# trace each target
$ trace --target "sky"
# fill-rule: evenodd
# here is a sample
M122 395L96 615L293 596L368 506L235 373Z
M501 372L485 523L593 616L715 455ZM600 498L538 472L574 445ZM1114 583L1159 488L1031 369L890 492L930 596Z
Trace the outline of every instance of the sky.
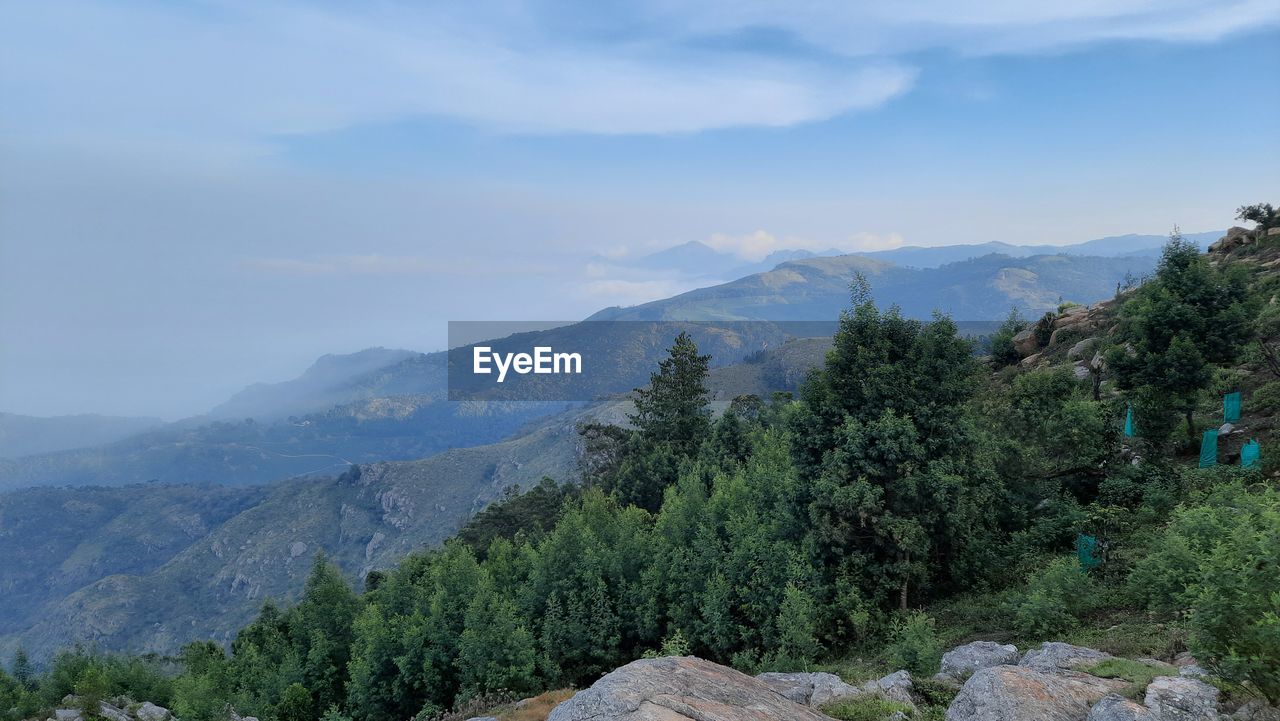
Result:
M611 263L696 239L751 261L782 248L861 250L974 242L1072 243L1115 234L1222 229L1241 204L1280 200L1280 98L1269 90L1280 67L1280 1L1122 0L1039 3L1008 0L601 2L81 2L0 0L0 411L44 415L91 412L176 418L205 411L248 383L294 377L320 355L377 346L439 350L448 320L566 320L687 290L692 280L670 275L619 275Z

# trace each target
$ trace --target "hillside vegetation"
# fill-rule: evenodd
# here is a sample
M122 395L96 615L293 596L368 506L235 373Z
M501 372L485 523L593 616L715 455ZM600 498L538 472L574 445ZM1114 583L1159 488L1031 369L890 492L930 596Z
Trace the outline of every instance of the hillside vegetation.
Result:
M645 654L693 654L752 671L828 665L851 677L880 661L924 675L936 670L943 643L977 635L1033 641L1093 636L1166 660L1187 649L1237 698L1280 698L1280 493L1269 433L1258 432L1264 453L1252 468L1242 468L1229 443L1199 469L1192 453L1204 427L1219 428L1222 392L1240 388L1251 414L1218 432L1230 440L1240 425L1257 432L1273 417L1277 237L1270 214L1252 231L1234 231L1207 256L1175 236L1166 247L1155 276L1105 306L1051 312L1030 327L1014 315L993 341L991 366L982 365L948 317L919 321L873 302L866 278L856 282L824 363L794 394L736 398L718 418L709 411L708 357L683 333L637 395L625 426L599 419L580 425L582 487L544 486L485 510L441 548L412 554L388 572L372 573L359 595L327 557L315 556L301 599L286 609L270 603L225 646L201 641L184 647L175 679L141 661L67 651L44 676L5 684L16 719L81 686L104 693L161 694L184 721L227 718L227 708L272 720L433 718L462 703L590 683L604 672ZM1132 437L1123 432L1130 407L1137 419ZM1128 668L1094 670L1135 676Z

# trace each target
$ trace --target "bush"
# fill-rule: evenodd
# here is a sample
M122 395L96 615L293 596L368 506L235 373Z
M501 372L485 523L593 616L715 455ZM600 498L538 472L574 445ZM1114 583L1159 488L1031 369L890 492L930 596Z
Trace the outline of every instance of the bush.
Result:
M1254 391L1250 399L1250 404L1253 409L1269 414L1280 413L1280 381L1271 381Z
M1081 615L1097 606L1099 589L1096 583L1081 566L1077 558L1073 556L1054 559L1048 565L1029 580L1025 591L1014 607L1015 625L1022 632L1030 636L1044 637L1060 633L1073 627Z
M1280 701L1280 491L1269 488L1233 508L1232 527L1219 541L1201 564L1199 582L1188 592L1192 600L1192 626L1191 649L1199 660L1214 669L1226 680L1251 683L1272 701Z
M930 676L938 671L943 650L941 641L938 636L934 619L922 612L913 612L899 619L894 625L891 642L886 649L887 660L892 668L909 670L914 676Z

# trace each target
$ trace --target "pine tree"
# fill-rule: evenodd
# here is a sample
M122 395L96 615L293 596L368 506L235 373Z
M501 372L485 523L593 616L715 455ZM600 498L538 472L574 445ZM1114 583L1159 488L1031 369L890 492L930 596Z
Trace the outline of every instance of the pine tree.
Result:
M696 344L687 333L681 332L676 338L667 358L659 362L659 370L651 375L649 388L635 389L635 413L628 417L644 438L650 442L669 445L678 455L691 456L707 433L710 423L710 413L706 406L711 396L704 383L709 369L709 355L699 355Z
M15 681L27 691L33 691L35 687L36 679L34 668L24 648L20 645L15 651L11 667L11 672Z

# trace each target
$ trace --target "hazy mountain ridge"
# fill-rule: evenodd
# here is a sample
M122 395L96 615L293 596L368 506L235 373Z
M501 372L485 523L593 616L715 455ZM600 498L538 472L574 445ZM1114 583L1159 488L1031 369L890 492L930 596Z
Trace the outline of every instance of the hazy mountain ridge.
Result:
M907 316L925 318L938 309L959 320L993 320L1003 317L1014 305L1028 315L1039 315L1065 300L1089 303L1111 297L1127 276L1141 276L1153 270L1156 259L1138 255L1120 258L1062 255L1047 255L1018 258L992 254L931 269L909 269L880 259L857 255L805 259L784 263L775 269L727 283L628 308L610 308L591 317L596 320L656 320L676 318L700 320L735 320L752 318L775 320L810 320L835 318L848 303L850 280L859 272L869 279L874 297L881 305L899 305Z
M80 447L110 443L163 425L163 421L157 418L112 416L93 414L84 414L50 417L38 417L7 413L0 413L0 458L51 452Z

